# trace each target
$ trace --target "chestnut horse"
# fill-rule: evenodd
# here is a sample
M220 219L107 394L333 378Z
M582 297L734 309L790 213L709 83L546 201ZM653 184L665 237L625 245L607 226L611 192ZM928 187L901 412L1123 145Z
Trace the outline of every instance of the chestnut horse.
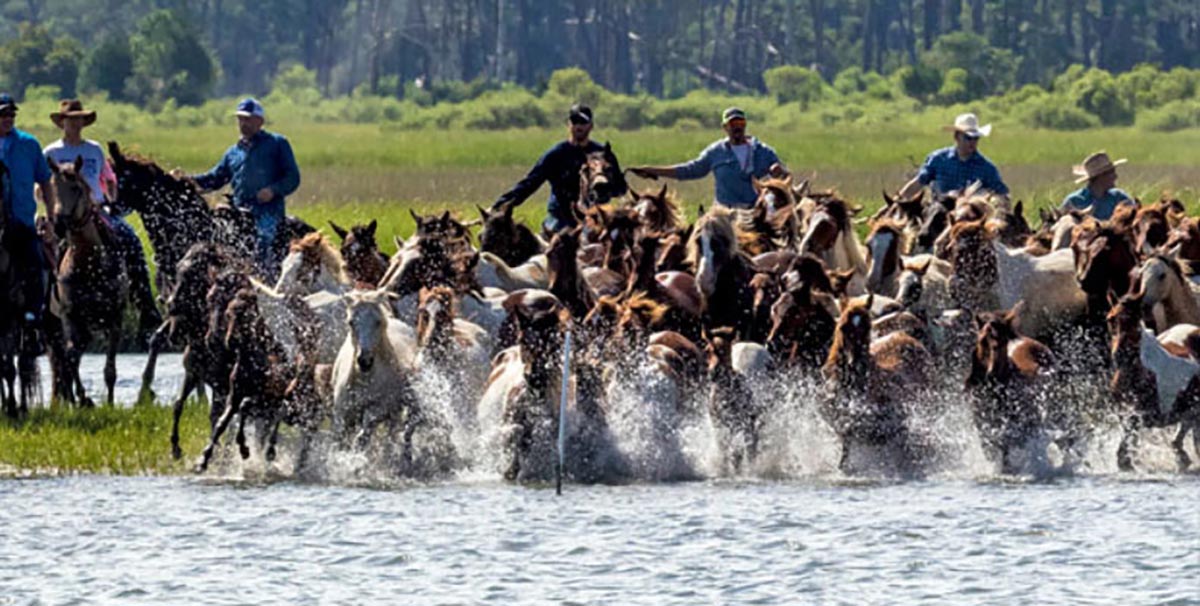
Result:
M388 266L388 258L380 251L376 242L377 221L372 220L366 225L355 225L346 230L333 221L329 222L330 226L342 241L339 251L344 261L346 270L355 288L368 289L376 287L379 283Z

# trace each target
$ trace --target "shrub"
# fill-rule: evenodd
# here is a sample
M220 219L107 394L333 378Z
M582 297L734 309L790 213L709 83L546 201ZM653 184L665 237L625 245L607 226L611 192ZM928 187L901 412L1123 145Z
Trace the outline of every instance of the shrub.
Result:
M1060 95L1041 95L1030 99L1019 106L1017 110L1018 116L1022 123L1033 128L1043 128L1061 130L1081 130L1100 126L1100 121L1096 116L1074 106L1071 102Z
M967 71L961 68L951 68L945 74L943 82L937 94L938 102L947 105L966 102L975 99L970 88L970 77Z
M1072 83L1068 92L1069 97L1077 107L1097 116L1103 125L1126 125L1134 123L1135 111L1133 101L1122 94L1111 74L1104 70L1094 68L1086 71L1082 77Z
M898 85L901 91L906 95L922 101L928 101L938 92L943 83L943 75L938 69L919 63L914 66L905 66L897 70L893 75L893 79Z
M1139 113L1137 123L1139 127L1154 131L1171 132L1189 128L1200 127L1200 100L1178 100L1166 104L1159 108Z
M806 109L813 102L822 98L825 94L826 85L817 73L809 69L792 65L785 65L770 69L763 73L763 79L769 93L781 104L793 102L800 102L801 108Z
M602 88L594 82L588 72L578 67L555 70L551 75L548 84L549 92L567 99L572 103L577 102L594 106L598 104L604 92Z

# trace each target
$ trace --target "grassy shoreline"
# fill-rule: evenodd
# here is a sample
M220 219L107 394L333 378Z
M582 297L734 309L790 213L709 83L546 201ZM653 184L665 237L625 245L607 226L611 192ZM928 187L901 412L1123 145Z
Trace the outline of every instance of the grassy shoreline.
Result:
M58 405L31 410L27 418L16 421L5 418L0 421L0 476L18 477L86 473L129 475L180 475L190 473L191 459L201 451L207 442L209 421L207 407L191 401L185 407L180 426L181 445L186 456L178 462L172 458L169 439L173 411L169 406L97 407L88 410Z

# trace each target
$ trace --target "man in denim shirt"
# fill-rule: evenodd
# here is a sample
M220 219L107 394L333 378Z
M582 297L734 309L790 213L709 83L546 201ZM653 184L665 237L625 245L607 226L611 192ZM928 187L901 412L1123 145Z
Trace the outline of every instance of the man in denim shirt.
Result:
M979 140L991 133L991 124L980 127L976 115L968 112L957 117L953 126L946 128L954 132L955 145L932 152L926 159L918 174L901 189L898 195L902 199L911 199L924 185L930 185L936 196L961 191L974 182L979 181L983 190L1004 198L1009 195L1009 188L1002 180L996 166L978 151Z
M22 284L22 305L21 348L26 353L36 355L41 353L40 339L36 335L42 317L47 293L47 266L40 239L36 232L35 216L36 210L35 185L40 188L49 216L57 204L48 164L42 153L42 146L33 136L15 127L16 116L19 108L11 95L0 92L0 160L4 165L2 201L0 207L3 213L3 246L12 254L11 258Z
M755 138L746 136L746 115L740 108L730 107L722 113L722 123L727 137L711 144L695 159L687 163L670 166L646 166L631 168L631 172L640 177L652 179L663 177L682 180L692 180L702 178L711 172L714 176L714 202L730 208L751 208L758 198L752 179L761 179L768 175L778 177L785 176L786 172L775 151L769 146Z
M281 259L276 258L273 245L278 228L285 218L285 198L296 190L300 183L300 175L291 146L285 137L262 129L265 118L264 107L252 97L240 102L236 111L241 139L227 150L218 164L207 173L193 177L202 190L213 191L231 183L233 205L251 211L256 224L257 236L257 263L264 276L273 281L278 273Z

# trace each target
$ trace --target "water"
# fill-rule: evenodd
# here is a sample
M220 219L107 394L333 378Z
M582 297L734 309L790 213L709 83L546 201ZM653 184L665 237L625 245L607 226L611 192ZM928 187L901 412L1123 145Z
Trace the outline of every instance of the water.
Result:
M141 377L147 358L147 354L119 354L117 358L117 381L114 387L114 399L120 405L131 405L137 401L141 385ZM183 382L182 355L178 353L164 353L159 356L153 388L159 400L168 402L178 394ZM88 395L98 404L104 402L105 390L103 371L106 358L101 354L84 354L81 359L80 375ZM51 378L47 357L39 357L40 377L44 394L50 394Z
M813 482L713 482L652 485L569 487L560 499L550 491L477 481L381 490L286 483L264 484L183 479L83 477L0 482L0 521L7 537L0 558L0 603L426 604L971 603L1120 604L1200 604L1200 484L1196 477L1075 477L1040 483L941 481L888 484Z
M467 463L450 476L431 481L398 480L385 466L360 455L322 451L304 473L295 473L295 436L287 436L280 461L267 465L257 453L244 463L226 446L207 476L178 478L74 477L0 480L0 604L172 603L407 604L668 604L735 603L1200 604L1200 473L1175 473L1165 431L1145 434L1137 474L1115 473L1115 433L1101 429L1094 432L1077 462L1053 452L1018 476L998 476L958 407L930 405L918 428L933 442L931 461L921 476L897 476L888 469L886 455L866 458L865 472L850 479L838 472L836 440L813 419L812 394L802 386L770 387L774 406L759 462L737 475L722 466L710 428L682 424L652 402L664 395L651 377L637 375L609 393L613 443L626 459L634 480L615 485L567 485L561 498L547 488L500 483L489 448L458 427L452 438ZM178 376L178 358L165 358L159 372L164 395ZM454 402L435 381L424 386L424 399ZM122 357L122 373L136 380L143 358Z

